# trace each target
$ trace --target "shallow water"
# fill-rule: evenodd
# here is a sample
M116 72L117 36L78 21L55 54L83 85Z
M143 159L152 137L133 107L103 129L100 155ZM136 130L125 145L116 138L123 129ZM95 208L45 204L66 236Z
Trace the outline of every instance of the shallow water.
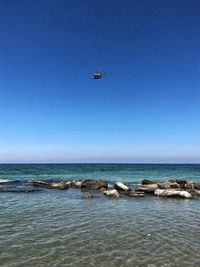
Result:
M154 197L109 199L99 194L99 198L87 199L82 198L84 193L77 189L70 189L65 191L48 190L26 193L0 193L0 266L25 266L105 266L200 266L200 242L199 238L200 224L200 200L169 199ZM0 165L0 179L34 179L59 180L71 178L100 178L111 181L120 180L137 182L143 178L155 178L159 180L175 177L199 181L200 165L95 165L61 165Z

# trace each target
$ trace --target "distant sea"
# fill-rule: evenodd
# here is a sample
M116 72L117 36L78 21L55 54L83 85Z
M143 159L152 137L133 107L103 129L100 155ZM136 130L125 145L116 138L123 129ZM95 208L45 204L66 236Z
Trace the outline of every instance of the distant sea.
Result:
M86 199L82 197L84 193L77 189L70 189L66 190L44 190L28 193L0 192L0 267L17 266L21 267L70 266L101 266L105 267L116 266L146 266L150 267L161 266L200 266L200 241L199 237L200 227L200 200L196 199L188 200L180 199L151 197L137 198L125 198L113 199L107 198L100 194L98 198ZM173 178L186 179L190 181L200 182L200 165L196 164L60 164L0 164L0 183L4 180L29 181L31 180L58 181L73 179L81 180L86 179L101 179L112 183L116 181L126 182L131 185L135 185L145 178L160 182Z

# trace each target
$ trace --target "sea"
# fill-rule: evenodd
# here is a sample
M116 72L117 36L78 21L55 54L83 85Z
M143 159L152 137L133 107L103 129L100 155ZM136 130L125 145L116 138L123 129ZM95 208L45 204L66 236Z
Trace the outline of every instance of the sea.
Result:
M117 199L106 197L100 191L95 198L84 198L85 192L73 188L66 190L57 190L47 189L30 192L13 190L9 192L0 190L0 266L5 267L60 267L68 266L87 267L92 266L113 267L124 266L131 267L138 266L145 267L200 266L200 199L185 199L156 197L151 195L140 198L121 197ZM51 182L70 180L99 179L107 181L111 185L116 181L128 183L132 188L144 179L148 179L159 182L174 178L183 179L200 183L200 165L196 164L0 164L0 189L5 187L5 181L14 181L13 187L20 187L23 182L37 180Z

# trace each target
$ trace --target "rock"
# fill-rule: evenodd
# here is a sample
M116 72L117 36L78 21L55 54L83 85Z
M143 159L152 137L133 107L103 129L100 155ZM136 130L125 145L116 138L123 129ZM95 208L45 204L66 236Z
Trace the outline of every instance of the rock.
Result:
M158 196L171 197L177 197L188 198L188 199L192 197L192 196L189 192L185 191L183 191L172 189L159 189L155 190L154 194Z
M44 182L42 181L30 181L32 182L27 182L25 185L36 187L43 187L51 189L52 187L51 183Z
M62 182L58 183L52 183L51 186L52 187L56 189L62 190L70 188L69 187L69 183L67 182Z
M154 191L158 188L147 188L142 186L138 186L135 191L137 192L141 192L150 194L154 194Z
M118 191L125 191L123 192L131 191L131 188L129 187L125 184L120 182L116 182L114 185L114 188Z
M133 197L144 197L144 193L142 192L130 192L128 195L128 196Z
M194 189L194 183L191 181L187 182L186 183L184 186L186 189Z
M109 187L108 186L107 182L99 180L93 180L88 179L84 180L81 184L81 189L94 190L106 189L105 190Z
M152 181L147 179L143 179L141 183L143 184L141 185L145 185L154 184L156 183Z
M89 199L94 198L92 197L94 196L89 193L86 194L82 197Z
M67 183L68 183L70 187L79 188L81 187L81 183L83 183L81 181L71 180L72 181L67 181Z
M111 197L118 197L116 198L120 197L120 195L116 189L112 189L114 190L106 190L104 191L104 195Z
M186 180L178 179L169 179L168 182L172 183L176 183L180 185L182 189L183 187L184 189L184 187L187 182Z
M147 188L152 189L150 188L154 189L157 189L158 187L158 185L154 183L155 184L150 184L142 185L143 188Z
M198 183L199 184L195 183L194 184L194 189L200 190L200 184Z
M198 197L199 199L200 195L200 190L195 189L191 189L189 192L192 196L193 197Z
M180 185L178 183L174 182L167 182L163 183L159 183L158 186L159 189L167 189L176 188L180 188Z

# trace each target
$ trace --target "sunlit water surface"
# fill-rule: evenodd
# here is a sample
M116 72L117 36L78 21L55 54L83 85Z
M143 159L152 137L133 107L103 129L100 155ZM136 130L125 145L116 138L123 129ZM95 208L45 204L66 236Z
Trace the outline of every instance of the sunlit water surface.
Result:
M29 193L0 193L0 266L4 267L11 266L29 267L54 266L135 266L200 266L200 200L167 199L155 197L110 199L105 197L100 193L97 198L87 199L83 198L84 193L77 189L71 189L63 191L47 190ZM194 165L59 165L0 165L0 179L22 179L58 180L74 178L80 179L87 178L99 178L110 181L119 180L136 183L143 178L162 180L173 177L180 178L186 178L190 180L200 181L200 165Z

